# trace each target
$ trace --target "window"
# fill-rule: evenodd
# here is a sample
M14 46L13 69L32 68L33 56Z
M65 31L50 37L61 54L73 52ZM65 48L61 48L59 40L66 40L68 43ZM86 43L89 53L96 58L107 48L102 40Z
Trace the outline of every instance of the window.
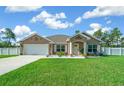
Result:
M57 52L65 52L65 45L56 45L56 48Z
M61 46L59 45L57 45L57 52L60 52L61 50Z
M97 52L97 45L88 45L88 52L93 53Z
M65 52L65 45L61 45L61 51L64 52Z
M93 52L97 52L97 45L93 45Z

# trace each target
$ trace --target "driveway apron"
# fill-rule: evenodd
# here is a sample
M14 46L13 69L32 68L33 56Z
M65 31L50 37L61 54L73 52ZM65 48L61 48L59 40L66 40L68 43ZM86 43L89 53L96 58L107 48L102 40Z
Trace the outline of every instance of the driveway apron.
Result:
M44 57L45 56L37 55L23 55L19 56L6 58L1 58L0 61L0 75L4 74L11 71L21 67L25 65L33 62L39 59Z

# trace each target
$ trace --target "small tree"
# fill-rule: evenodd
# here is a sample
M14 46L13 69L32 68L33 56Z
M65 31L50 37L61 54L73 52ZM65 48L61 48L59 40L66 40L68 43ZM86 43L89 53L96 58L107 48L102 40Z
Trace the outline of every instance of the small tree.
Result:
M122 34L119 29L120 28L115 27L117 28L115 28L111 31L110 38L113 46L114 44L117 48L120 44Z
M16 41L16 36L10 28L5 28L5 31L3 31L4 37L2 37L5 41L4 40L5 44L7 43L8 46L11 46L12 45L12 41Z
M111 45L110 39L110 35L108 31L107 31L105 32L104 32L102 37L101 40L105 42L103 45L103 46L108 47L112 46Z
M109 31L106 31L102 32L102 29L97 30L99 31L94 32L93 36L94 36L99 39L103 41L104 43L101 44L102 46L107 47L111 46L110 34Z
M76 30L75 32L76 34L80 33L80 30Z
M103 33L101 29L97 30L99 31L94 32L93 36L94 36L99 39L102 39Z
M121 40L121 47L124 47L124 37L122 37Z

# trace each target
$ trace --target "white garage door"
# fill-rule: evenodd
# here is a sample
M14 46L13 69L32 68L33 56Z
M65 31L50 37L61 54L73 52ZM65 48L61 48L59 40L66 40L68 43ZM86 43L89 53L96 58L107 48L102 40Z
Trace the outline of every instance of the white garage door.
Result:
M47 44L24 44L24 54L29 55L47 55L48 53L48 51L49 47L48 49L49 45Z

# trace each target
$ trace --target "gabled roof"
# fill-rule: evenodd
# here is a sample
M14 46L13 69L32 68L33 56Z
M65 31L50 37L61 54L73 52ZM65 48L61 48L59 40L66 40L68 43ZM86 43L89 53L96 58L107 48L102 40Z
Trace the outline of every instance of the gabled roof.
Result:
M81 33L78 33L74 35L74 36L70 37L70 39L75 37L75 36L80 35L86 38L87 39L92 39L90 37Z
M96 40L101 42L102 40L99 39L85 32L82 32L82 34L83 34Z
M67 35L58 34L60 35L54 35L46 37L56 43L67 43L66 40L71 37Z
M34 33L30 35L19 41L20 42L22 42L27 39L35 35L39 36L39 37L43 38L48 41L52 43L55 43L53 41L45 37L43 37L37 34L38 33Z
M67 39L68 42L71 38L72 38L78 35L80 35L86 38L87 40L94 39L100 42L103 41L99 39L85 32L83 32L81 33L75 34L75 35Z
M43 38L51 43L58 43L59 45L59 43L63 44L61 43L66 44L67 42L67 41L74 37L78 35L80 35L86 38L87 40L94 39L100 42L103 40L98 39L91 35L85 32L83 32L81 33L75 34L75 35L71 37L71 36L59 34L60 35L54 35L46 37L43 37L39 35L36 33L34 33L30 35L19 41L20 42L22 42L27 39L35 35L39 36L39 37Z

